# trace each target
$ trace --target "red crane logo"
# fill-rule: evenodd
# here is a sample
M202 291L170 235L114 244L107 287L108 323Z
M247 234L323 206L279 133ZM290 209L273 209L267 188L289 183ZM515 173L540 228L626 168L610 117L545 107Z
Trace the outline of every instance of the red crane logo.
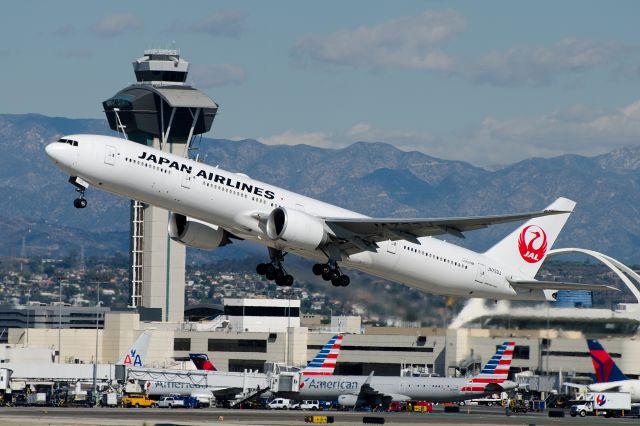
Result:
M543 259L548 247L546 233L542 228L536 225L529 225L524 228L520 234L518 241L518 248L521 256L527 263L535 263L539 262Z

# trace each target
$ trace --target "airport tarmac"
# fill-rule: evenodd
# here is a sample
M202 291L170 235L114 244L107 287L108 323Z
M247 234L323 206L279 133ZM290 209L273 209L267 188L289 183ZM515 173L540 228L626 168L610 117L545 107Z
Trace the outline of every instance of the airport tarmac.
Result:
M57 408L15 407L13 408L0 408L0 424L5 425L156 425L210 425L214 424L227 425L304 425L306 415L325 415L334 416L334 424L347 426L363 424L362 418L367 416L384 417L385 424L400 425L419 425L423 424L436 425L557 425L561 424L574 425L583 425L587 422L594 425L629 424L638 424L638 419L631 418L608 419L603 417L573 418L568 416L563 418L549 418L547 412L506 416L501 408L475 407L463 410L459 413L444 413L440 408L429 414L412 413L321 412L279 411L270 410L186 409L136 409L114 408Z

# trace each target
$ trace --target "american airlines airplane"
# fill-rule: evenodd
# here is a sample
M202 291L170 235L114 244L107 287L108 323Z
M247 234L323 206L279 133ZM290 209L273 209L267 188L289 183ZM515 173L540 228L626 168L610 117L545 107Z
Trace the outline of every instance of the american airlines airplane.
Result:
M252 240L268 247L270 262L257 265L257 272L282 286L292 286L293 278L284 268L284 255L291 253L316 261L312 271L335 286L347 286L351 280L340 268L349 267L431 293L456 296L524 300L554 300L557 289L576 289L599 290L607 286L537 281L535 275L575 205L571 200L560 198L541 212L493 216L414 219L373 218L252 179L244 174L230 172L120 138L87 134L66 136L46 146L47 156L67 174L81 196L73 202L77 208L86 208L85 190L90 186L170 210L167 233L176 241L201 249L214 249L230 243L232 239ZM528 221L484 253L478 253L432 237L445 234L464 238L463 232L484 228L491 225L523 220Z
M588 339L587 341L595 372L596 383L586 385L570 383L563 383L567 386L586 390L590 392L622 392L629 393L633 403L640 403L640 379L629 379L619 368L613 360L611 356L603 347L598 340Z
M505 342L497 348L496 352L483 368L479 375L469 378L433 377L398 377L376 376L372 373L368 376L349 376L333 375L333 369L329 372L302 372L299 392L277 393L280 396L302 399L337 400L341 406L352 407L368 404L387 404L393 401L425 400L435 402L448 402L463 401L515 389L518 384L507 380L515 343ZM334 368L340 346L333 345L333 352L326 352L334 355L332 364Z

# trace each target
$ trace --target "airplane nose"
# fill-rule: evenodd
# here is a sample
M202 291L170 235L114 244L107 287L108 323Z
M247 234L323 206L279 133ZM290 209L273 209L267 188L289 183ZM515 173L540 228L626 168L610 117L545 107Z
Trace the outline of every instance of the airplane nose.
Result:
M59 162L62 152L64 151L65 145L62 144L57 142L56 142L48 144L45 148L45 151L47 155L51 160L55 162Z

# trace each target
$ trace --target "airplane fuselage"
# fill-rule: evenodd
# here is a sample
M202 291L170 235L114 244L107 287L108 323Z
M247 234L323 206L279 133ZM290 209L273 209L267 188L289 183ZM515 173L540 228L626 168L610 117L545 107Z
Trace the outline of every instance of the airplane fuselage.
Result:
M470 391L462 390L468 382L469 378L417 377L376 376L370 377L366 376L316 376L302 378L301 386L298 392L278 394L281 396L299 399L335 400L344 395L357 395L365 382L369 380L368 384L377 392L391 397L394 401L415 400L425 400L436 402L463 401L480 397L500 391L493 390L489 391L480 390Z
M97 188L156 206L221 227L239 237L314 260L327 261L327 255L323 250L292 247L284 241L270 239L266 232L265 219L277 206L293 209L318 217L365 218L364 215L317 200L253 179L243 174L230 172L140 144L113 137L94 135L75 135L67 137L79 142L77 147L61 143L51 149L66 150L63 155L55 154L57 165L71 176L78 176ZM431 293L485 298L546 300L542 291L532 291L527 295L517 294L506 280L511 277L519 277L519 273L495 259L435 238L425 237L417 239L419 243L401 240L380 242L374 251L364 251L342 258L339 264L413 287Z

